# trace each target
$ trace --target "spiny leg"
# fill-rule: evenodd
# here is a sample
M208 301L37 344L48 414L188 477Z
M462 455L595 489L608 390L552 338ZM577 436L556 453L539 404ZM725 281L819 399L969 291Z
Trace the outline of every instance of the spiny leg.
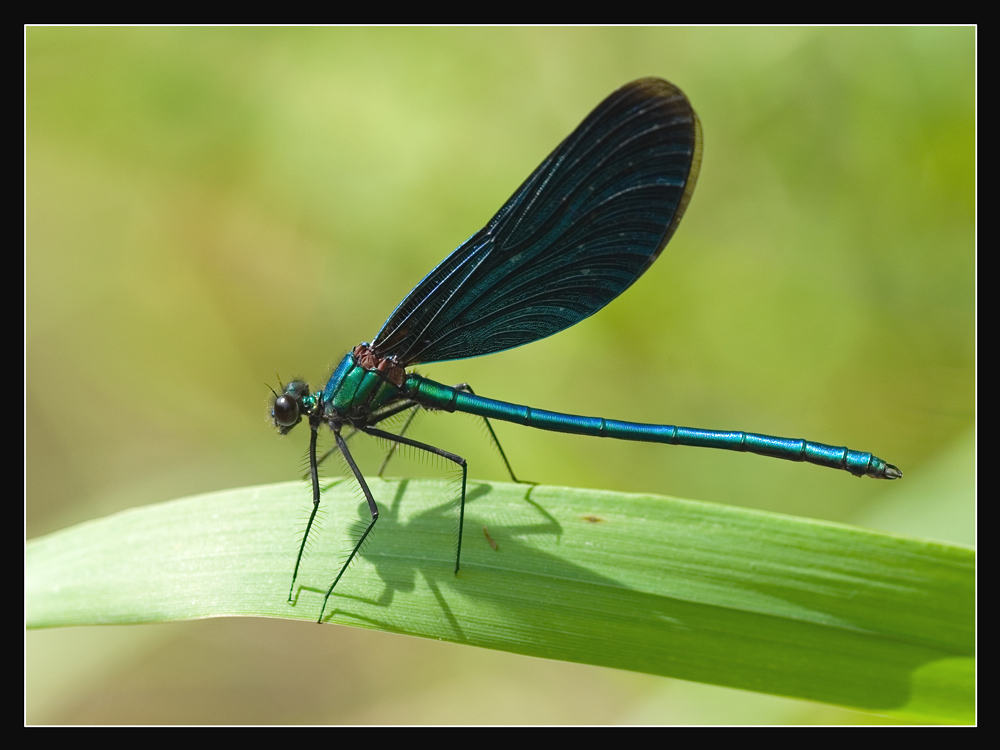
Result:
M317 435L319 422L310 419L310 426L311 432L309 450L310 476L313 494L313 507L305 529L294 569L288 598L287 602L292 602L295 583L310 531L317 513L320 501L320 490L318 476L318 464L316 456Z
M402 437L410 427L420 408L417 403L410 403L407 408L412 409L403 424L397 435ZM394 441L384 457L378 471L378 476L382 477L388 463L395 454L397 447L400 443ZM395 410L390 414L384 416L380 415L378 420L372 424L377 423L395 414L406 410L401 408Z
M527 484L536 485L539 483L529 480L519 480L514 473L505 453L488 418L482 417L494 445L498 451L513 482L521 484ZM473 390L468 383L462 383L453 387L459 391L463 391L475 395Z
M326 593L320 615L317 622L322 623L326 605L335 587L361 547L377 521L379 516L378 509L371 492L363 476L349 451L345 439L341 436L339 425L333 429L337 446L346 460L361 488L367 500L371 517L370 522Z
M367 434L393 442L407 445L442 457L459 465L462 470L462 483L460 505L459 529L456 556L455 573L459 572L464 518L464 511L466 495L467 471L467 461L462 457L439 448L369 426L363 426L358 428Z
M418 404L408 400L403 402L387 407L371 416L369 424L373 425L381 422L409 409L413 409ZM339 449L335 446L329 449L319 458L318 463L321 464L332 454ZM381 477L389 458L393 455L395 448L393 447L383 461L378 473ZM413 414L407 420L399 434L404 433L409 427L413 419ZM345 439L349 440L359 431L355 426Z
M395 405L381 413L374 415L374 419L369 422L369 426L377 424L408 409L415 409L408 417L397 435L401 437L407 432L419 410L424 407L413 401L407 401L400 404ZM489 433L491 441L497 450L513 482L521 484L537 485L539 483L529 480L521 480L515 474L495 432L488 418L482 417L483 421ZM378 476L382 475L389 461L396 452L397 442L393 442L379 469ZM467 392L474 395L474 391L468 383L460 383L453 387L457 390Z

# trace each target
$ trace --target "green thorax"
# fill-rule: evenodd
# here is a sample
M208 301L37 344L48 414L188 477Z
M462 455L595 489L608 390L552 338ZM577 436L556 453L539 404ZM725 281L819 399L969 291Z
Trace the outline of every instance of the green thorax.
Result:
M322 400L325 407L332 410L339 416L347 418L361 417L400 397L402 380L396 372L402 372L402 368L370 368L364 356L359 356L359 350L368 345L361 344L344 357L331 376L323 389ZM393 382L390 378L400 379L400 386Z

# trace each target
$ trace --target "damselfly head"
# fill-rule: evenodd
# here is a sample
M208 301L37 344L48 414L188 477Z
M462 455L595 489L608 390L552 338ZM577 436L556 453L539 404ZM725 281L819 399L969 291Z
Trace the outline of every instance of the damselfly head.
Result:
M309 397L309 386L303 381L292 381L285 386L282 394L276 396L271 406L270 417L281 435L287 434L301 420L304 407L303 400Z

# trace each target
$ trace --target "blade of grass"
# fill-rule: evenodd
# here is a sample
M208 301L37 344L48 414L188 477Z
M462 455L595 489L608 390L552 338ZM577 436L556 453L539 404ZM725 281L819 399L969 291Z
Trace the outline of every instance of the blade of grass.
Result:
M453 489L445 482L370 480L383 512L373 535L329 602L327 621L499 649L534 656L595 664L842 705L916 721L957 723L974 721L974 551L966 548L752 510L654 496L503 484L470 485L460 574L452 575L457 513ZM316 618L326 589L351 543L350 529L367 513L352 483L340 482L324 492L323 523L301 568L294 603L285 602L298 540L310 503L300 482L236 490L138 508L32 540L26 547L25 593L27 627L138 623L220 616L259 616L309 620Z

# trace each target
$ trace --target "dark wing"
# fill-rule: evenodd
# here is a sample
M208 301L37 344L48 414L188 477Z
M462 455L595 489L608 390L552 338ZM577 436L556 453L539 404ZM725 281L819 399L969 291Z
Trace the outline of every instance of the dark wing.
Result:
M624 291L653 263L676 229L694 189L701 158L701 133L697 116L682 91L662 79L648 78L631 82L606 98L539 166L484 228L461 245L410 292L385 323L372 345L379 357L395 356L402 365L474 357L512 348L550 336L597 312Z

